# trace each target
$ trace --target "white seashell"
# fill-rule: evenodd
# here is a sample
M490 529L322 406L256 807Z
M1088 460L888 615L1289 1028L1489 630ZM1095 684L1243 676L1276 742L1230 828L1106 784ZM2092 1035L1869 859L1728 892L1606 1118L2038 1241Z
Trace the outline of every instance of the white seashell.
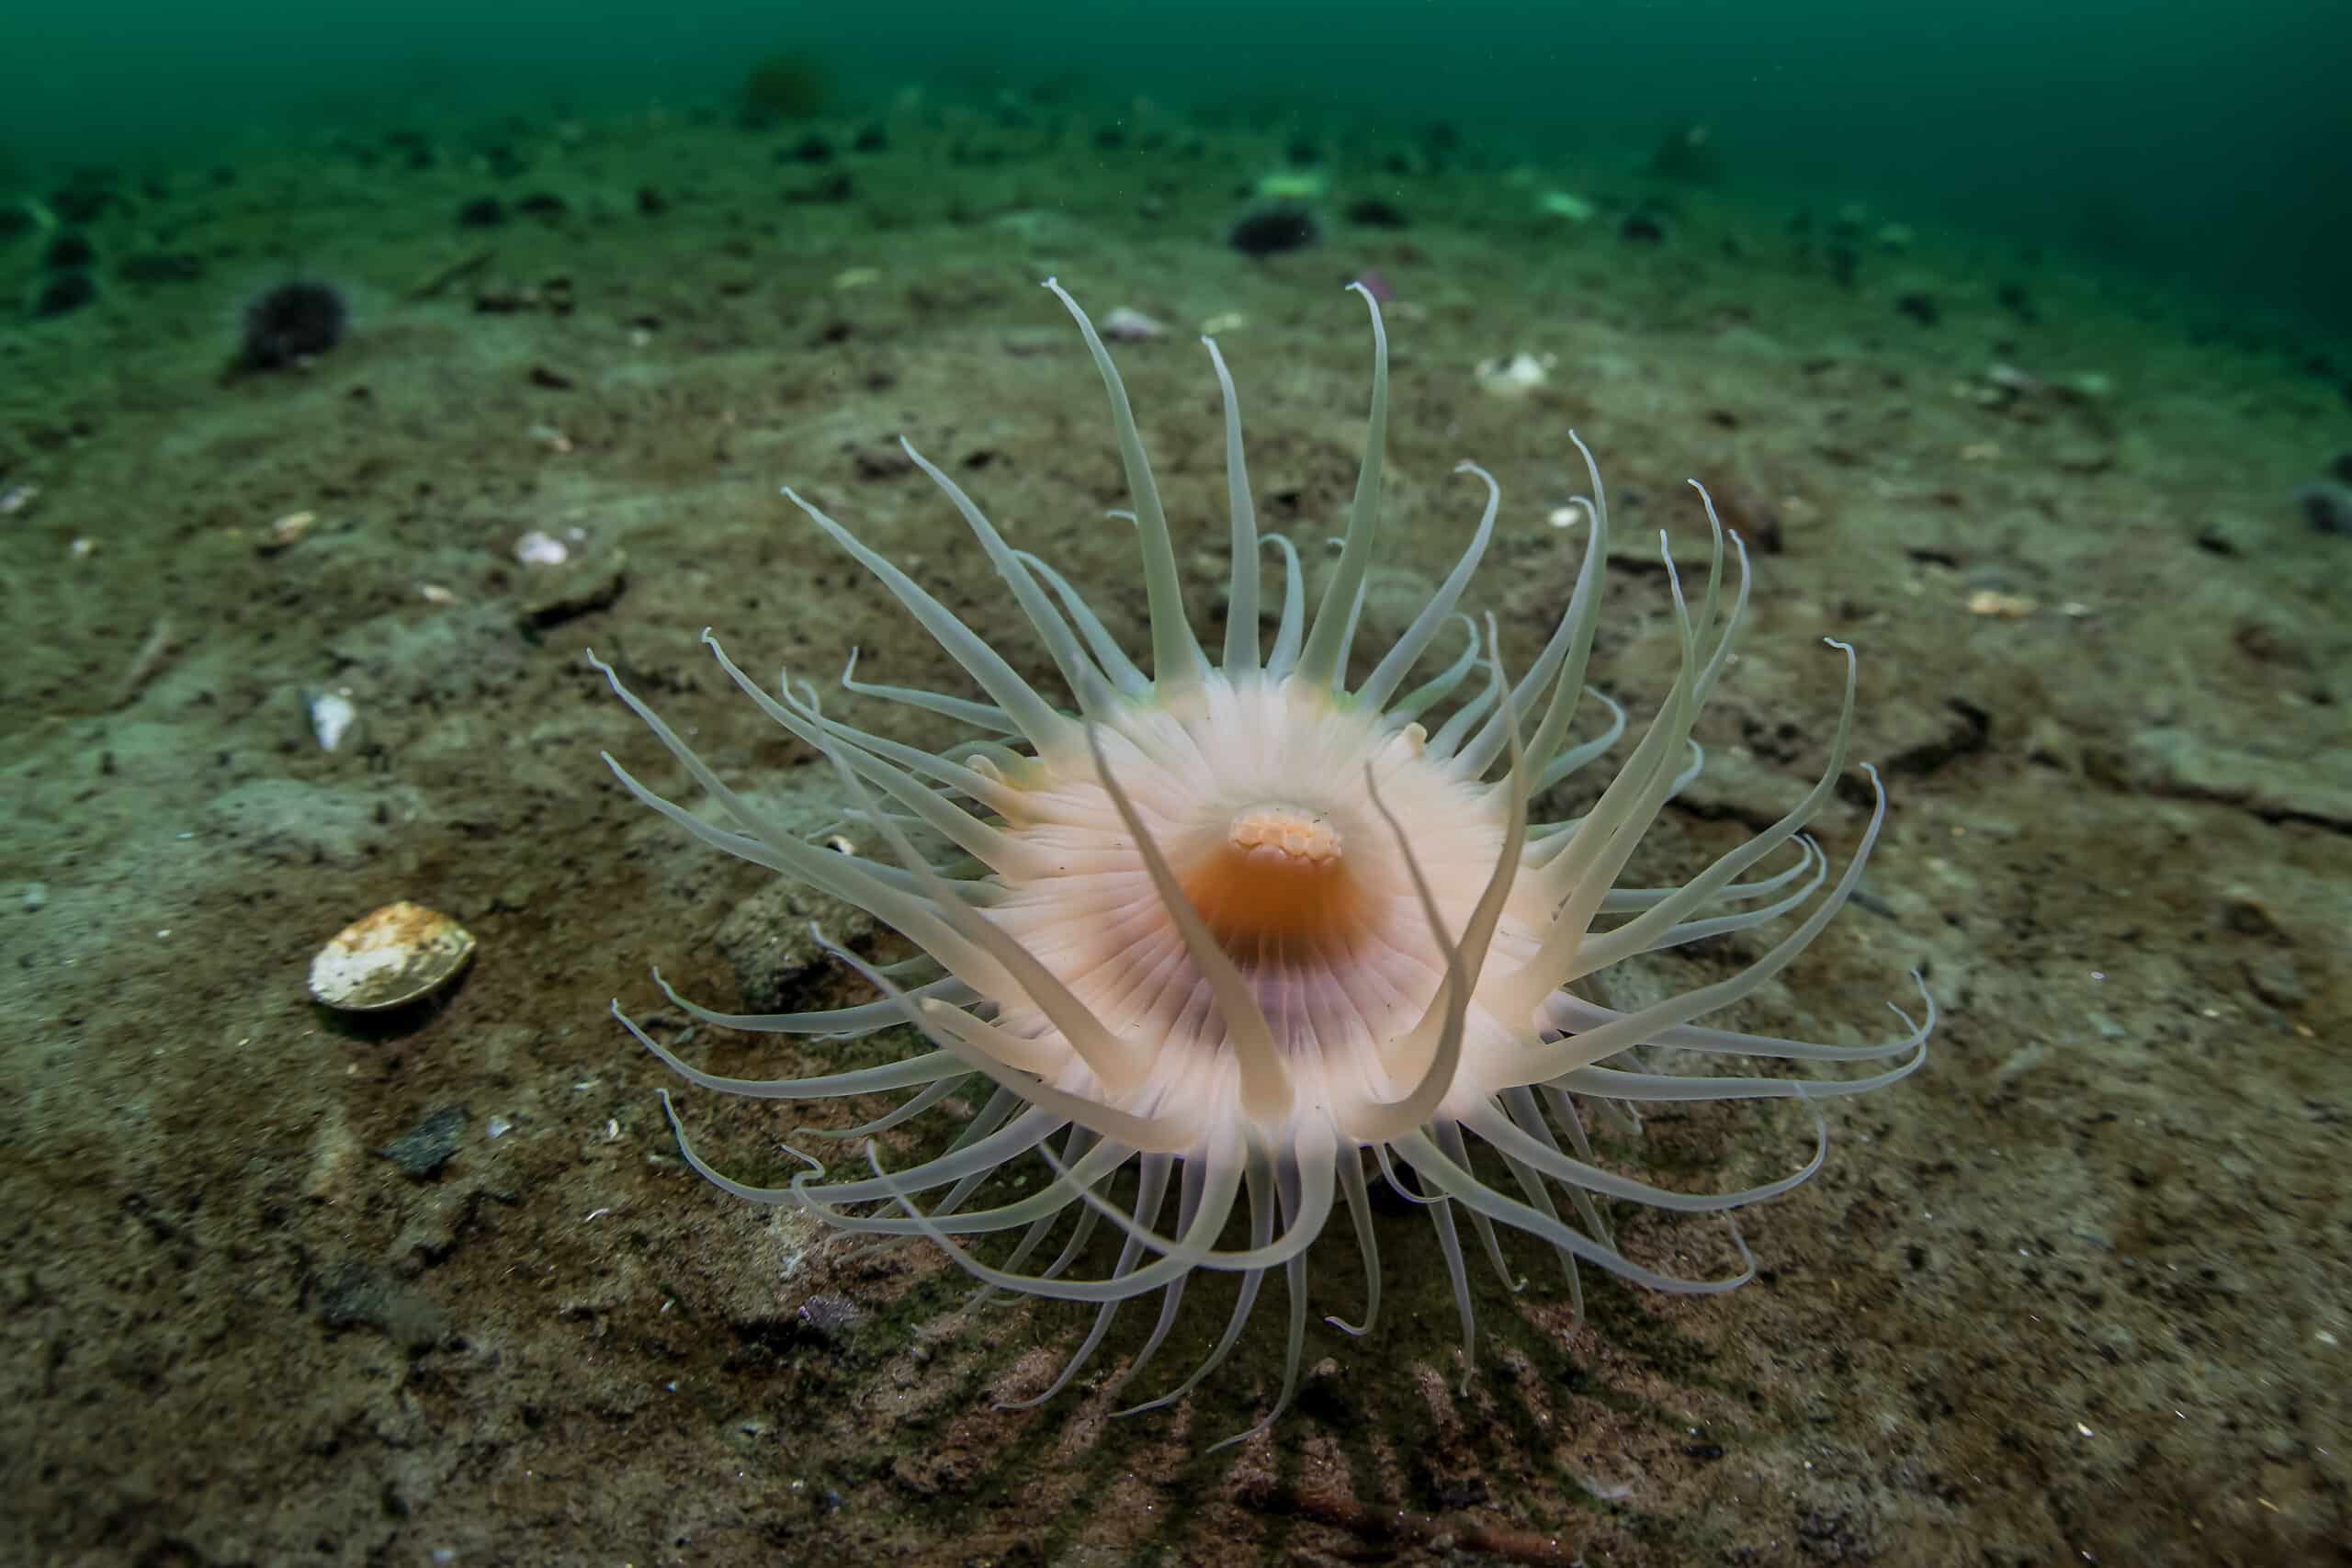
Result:
M307 705L314 735L322 750L333 752L348 735L358 716L358 710L345 691L318 691L310 695Z
M464 966L477 944L470 933L447 916L405 900L379 908L338 933L314 958L308 976L311 993L322 1003L343 1011L377 1011L416 1001L447 985Z
M1541 358L1522 349L1507 361L1499 359L1488 360L1477 366L1475 374L1480 387L1490 393L1502 396L1521 396L1548 384L1550 368L1556 359L1549 355Z

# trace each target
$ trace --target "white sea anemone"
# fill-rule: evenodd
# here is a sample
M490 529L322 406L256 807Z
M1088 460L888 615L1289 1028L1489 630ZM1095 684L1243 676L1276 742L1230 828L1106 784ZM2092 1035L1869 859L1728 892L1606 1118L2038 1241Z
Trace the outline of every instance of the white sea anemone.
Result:
M1922 1063L1934 1011L1886 1043L1838 1047L1693 1026L1783 972L1851 895L1884 816L1882 789L1853 858L1822 897L1828 858L1801 829L1833 792L1850 738L1856 667L1845 645L1845 705L1818 781L1792 811L1678 888L1616 886L1643 833L1700 765L1691 728L1727 659L1748 591L1746 553L1726 605L1721 525L1695 610L1668 558L1680 666L1663 705L1599 800L1579 819L1532 824L1529 801L1610 750L1625 726L1614 703L1601 734L1571 745L1606 563L1608 507L1593 461L1584 558L1556 630L1516 681L1504 671L1495 633L1455 610L1493 531L1500 493L1484 470L1485 510L1459 561L1410 626L1352 690L1346 684L1381 506L1387 349L1375 301L1370 428L1341 551L1310 623L1295 548L1256 531L1232 378L1208 342L1224 400L1233 551L1221 660L1206 657L1188 623L1170 534L1120 377L1084 311L1053 281L1105 382L1133 500L1149 608L1150 673L1131 660L1075 589L1043 560L1010 546L946 473L907 448L967 522L1069 690L1075 711L1054 706L999 651L883 557L790 490L815 525L880 580L981 688L983 700L842 681L981 733L933 753L831 717L805 682L763 692L705 634L726 672L775 720L832 762L849 811L894 857L890 865L805 842L730 788L605 664L596 666L735 825L712 827L608 761L626 788L695 838L865 909L921 948L918 958L884 969L826 942L880 998L835 1011L732 1016L670 998L706 1024L835 1038L910 1022L935 1049L887 1066L769 1082L696 1070L623 1017L640 1043L691 1083L727 1093L795 1100L918 1091L851 1135L879 1134L945 1101L977 1072L996 1087L944 1154L899 1170L839 1179L816 1167L782 1188L746 1187L680 1145L695 1169L742 1199L801 1206L846 1231L930 1238L986 1287L1099 1304L1094 1325L1043 1400L1067 1386L1102 1344L1121 1302L1160 1292L1159 1320L1116 1382L1131 1380L1164 1341L1194 1269L1242 1276L1231 1319L1204 1366L1143 1409L1183 1395L1231 1350L1269 1271L1283 1269L1290 1296L1285 1370L1270 1423L1295 1391L1306 1325L1306 1254L1344 1201L1367 1274L1361 1335L1371 1329L1382 1287L1365 1159L1435 1225L1471 1358L1473 1309L1456 1218L1464 1218L1508 1283L1497 1221L1554 1247L1574 1292L1579 1261L1666 1292L1724 1292L1750 1277L1753 1259L1724 1278L1685 1279L1620 1251L1603 1208L1612 1199L1687 1213L1724 1212L1792 1189L1824 1162L1826 1119L1803 1168L1764 1185L1709 1195L1669 1190L1603 1164L1589 1142L1586 1111L1645 1102L1785 1098L1810 1102L1893 1084ZM1811 905L1783 937L1731 977L1626 1013L1578 996L1578 981L1636 955L1763 925ZM1895 1064L1860 1077L1721 1076L1703 1069L1724 1056ZM1042 1190L967 1210L1006 1164L1035 1152L1052 1171ZM1267 541L1285 558L1273 647L1261 649L1260 560ZM1073 1279L1098 1217L1123 1238L1107 1275ZM1406 681L1450 624L1464 633L1461 654L1418 687ZM956 1239L1018 1234L994 1263ZM1796 863L1740 880L1784 844ZM1246 1197L1247 1244L1221 1245ZM1113 1182L1133 1164L1132 1202L1113 1204ZM1069 1221L1050 1263L1030 1263Z

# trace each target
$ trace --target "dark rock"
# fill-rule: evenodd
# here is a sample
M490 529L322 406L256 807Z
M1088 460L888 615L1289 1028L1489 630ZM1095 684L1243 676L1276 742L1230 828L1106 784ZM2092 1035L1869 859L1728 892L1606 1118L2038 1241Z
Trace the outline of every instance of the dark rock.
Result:
M1313 245L1319 239L1319 231L1311 214L1305 208L1283 203L1254 211L1238 220L1227 232L1227 244L1246 255L1260 258Z
M486 196L472 199L460 207L456 216L457 224L462 228L485 228L502 225L507 220L507 211L503 202L494 197Z
M43 253L42 263L50 270L63 271L85 269L96 261L96 252L87 238L77 231L67 231L58 234Z
M469 1108L462 1103L439 1107L428 1112L412 1130L383 1146L379 1152L394 1162L410 1177L423 1180L435 1175L459 1150L469 1118Z
M93 303L97 294L95 281L88 272L74 271L55 274L40 289L30 309L34 317L46 318L64 315Z
M1932 296L1922 292L1911 292L1901 296L1896 302L1897 312L1909 317L1923 326L1933 326L1939 323L1940 317L1939 308Z
M804 1302L798 1311L798 1318L807 1337L829 1348L838 1348L846 1344L863 1320L865 1312L846 1297L831 1293L819 1293Z
M534 635L563 623L611 607L627 590L627 552L616 549L583 558L547 573L534 572L534 581L546 584L523 603L519 620L526 632Z
M2352 486L2318 481L2300 486L2293 493L2294 502L2310 528L2322 535L2352 535Z

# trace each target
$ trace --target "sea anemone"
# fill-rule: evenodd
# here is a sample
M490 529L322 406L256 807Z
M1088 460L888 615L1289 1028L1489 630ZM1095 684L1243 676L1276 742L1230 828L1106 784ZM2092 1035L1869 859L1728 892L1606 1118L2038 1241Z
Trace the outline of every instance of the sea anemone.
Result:
M1841 1047L1695 1026L1781 974L1851 896L1885 815L1881 786L1859 848L1823 897L1828 857L1801 829L1832 795L1851 736L1856 662L1844 644L1845 704L1819 779L1792 811L1677 888L1619 887L1620 874L1662 807L1700 768L1691 728L1726 663L1748 592L1747 554L1726 594L1724 533L1702 489L1713 549L1695 607L1667 558L1679 668L1662 705L1608 787L1579 818L1532 823L1529 803L1612 749L1625 716L1609 699L1602 733L1572 744L1607 558L1608 505L1589 450L1570 433L1591 477L1582 563L1556 629L1514 681L1495 633L1455 609L1494 530L1500 490L1482 468L1485 509L1457 564L1391 649L1348 685L1381 508L1388 365L1377 301L1369 430L1342 546L1310 622L1297 549L1256 529L1233 381L1214 342L1206 343L1224 400L1232 567L1220 660L1205 655L1188 622L1172 537L1121 378L1088 316L1052 279L1102 377L1131 491L1149 612L1150 671L1133 661L1079 592L1046 562L1009 544L949 474L906 446L970 527L1069 689L1074 711L1051 704L1001 652L885 558L790 489L784 494L895 595L986 694L984 700L858 681L854 652L842 685L980 732L933 752L834 718L805 681L763 690L705 633L722 668L760 708L838 772L845 812L896 863L807 842L725 783L593 652L590 660L733 824L714 827L605 759L625 788L695 839L870 911L921 951L884 967L817 936L878 998L831 1011L720 1014L661 988L697 1021L728 1028L839 1038L910 1023L933 1049L881 1066L767 1082L700 1071L613 1009L643 1046L699 1088L785 1100L917 1091L862 1127L871 1173L840 1178L816 1163L780 1188L736 1182L696 1156L663 1091L684 1158L737 1197L800 1208L845 1231L933 1240L986 1288L1096 1304L1094 1324L1039 1404L1069 1385L1102 1343L1122 1302L1159 1292L1159 1319L1116 1382L1131 1381L1165 1340L1195 1269L1241 1276L1232 1316L1204 1366L1144 1409L1186 1393L1232 1349L1269 1272L1282 1270L1290 1305L1283 1379L1263 1427L1296 1391L1306 1324L1306 1254L1344 1202L1366 1272L1361 1334L1371 1330L1382 1291L1370 1180L1384 1179L1434 1224L1471 1360L1473 1306L1458 1218L1513 1290L1497 1223L1551 1246L1580 1311L1579 1262L1666 1292L1722 1292L1755 1271L1735 1227L1736 1272L1690 1279L1621 1251L1604 1207L1613 1199L1687 1213L1721 1213L1790 1190L1824 1163L1828 1128L1815 1101L1891 1085L1922 1063L1934 1010L1887 1043ZM1633 1103L1776 1098L1807 1103L1815 1146L1801 1168L1758 1187L1702 1195L1667 1190L1605 1163L1588 1136L1590 1111L1631 1127ZM1634 956L1758 927L1810 905L1790 931L1730 976L1626 1012L1587 998L1581 981ZM873 1137L948 1100L978 1073L995 1087L944 1154L889 1171ZM1719 1075L1703 1067L1721 1057L1894 1064L1843 1077ZM1286 567L1272 649L1261 645L1261 547L1272 543ZM1117 1258L1100 1278L1073 1277L1099 1219L1119 1233ZM1462 634L1461 652L1418 686L1407 681L1449 626ZM1035 1191L990 1179L1034 1151L1051 1169ZM993 1263L956 1238L1018 1236ZM1740 880L1783 845L1795 863ZM1246 1213L1246 1242L1223 1235Z

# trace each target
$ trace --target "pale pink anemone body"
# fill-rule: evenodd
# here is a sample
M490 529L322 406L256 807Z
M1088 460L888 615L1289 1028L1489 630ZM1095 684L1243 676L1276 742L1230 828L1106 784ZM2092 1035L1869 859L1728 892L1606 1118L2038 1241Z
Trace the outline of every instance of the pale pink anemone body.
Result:
M1667 559L1680 661L1666 699L1603 793L1579 818L1532 823L1529 802L1611 750L1625 725L1613 703L1600 734L1572 744L1608 553L1606 495L1591 461L1583 558L1556 627L1523 673L1506 673L1494 636L1455 608L1492 535L1500 494L1487 474L1485 509L1459 561L1416 619L1351 688L1347 683L1380 511L1387 394L1386 341L1371 295L1375 353L1369 435L1340 556L1310 622L1295 548L1256 531L1232 378L1208 344L1225 403L1232 565L1221 659L1204 654L1184 612L1172 539L1119 375L1084 311L1053 282L1108 388L1150 607L1148 673L1047 563L1008 544L951 478L907 447L975 532L1070 694L1062 708L911 580L796 493L785 493L894 593L978 685L982 700L843 679L851 692L910 704L978 734L930 752L832 718L806 682L764 691L705 639L750 698L836 768L844 808L888 861L806 843L728 786L600 661L598 667L735 826L715 828L608 762L628 790L697 839L860 907L910 939L920 955L886 970L825 944L878 989L876 1002L809 1014L724 1015L665 993L704 1023L835 1039L911 1023L933 1049L881 1066L773 1081L724 1078L695 1069L623 1017L637 1039L688 1080L717 1091L793 1100L917 1091L863 1127L872 1174L839 1179L818 1167L780 1189L746 1187L680 1146L696 1170L743 1199L801 1206L846 1231L931 1238L986 1287L1099 1304L1095 1324L1039 1403L1069 1384L1103 1342L1121 1302L1159 1292L1159 1320L1112 1383L1131 1380L1164 1341L1194 1269L1242 1276L1227 1327L1204 1366L1144 1409L1183 1395L1232 1349L1269 1271L1283 1270L1291 1305L1283 1378L1266 1423L1295 1392L1306 1329L1306 1252L1343 1203L1367 1280L1362 1335L1372 1327L1382 1285L1365 1159L1435 1225L1471 1358L1473 1311L1457 1215L1511 1288L1497 1223L1552 1247L1580 1309L1579 1260L1665 1292L1724 1292L1754 1267L1718 1278L1685 1278L1620 1251L1605 1212L1613 1200L1689 1213L1724 1212L1789 1190L1823 1164L1828 1131L1817 1108L1813 1157L1781 1179L1731 1192L1664 1190L1597 1158L1585 1118L1596 1107L1631 1126L1639 1102L1847 1096L1893 1084L1923 1062L1934 1010L1886 1043L1842 1047L1695 1026L1782 973L1849 899L1884 818L1883 790L1841 874L1801 829L1831 796L1851 735L1856 668L1845 645L1845 703L1818 781L1790 813L1677 888L1618 886L1643 833L1701 764L1691 729L1727 660L1748 591L1746 551L1726 604L1721 526L1695 608ZM1623 1014L1578 995L1577 981L1639 954L1788 919L1780 939L1730 977ZM995 1088L943 1154L886 1171L873 1137L948 1100L978 1073ZM1724 1057L1892 1064L1855 1077L1740 1076L1710 1070ZM1261 555L1272 542L1286 564L1272 648L1261 637ZM1416 667L1450 626L1464 634L1459 656L1409 687ZM1119 1233L1116 1258L1087 1278L1088 1235L1104 1219ZM1030 1192L990 1179L1034 1151L1050 1179ZM956 1238L1014 1236L994 1263ZM1783 845L1795 863L1748 875Z

